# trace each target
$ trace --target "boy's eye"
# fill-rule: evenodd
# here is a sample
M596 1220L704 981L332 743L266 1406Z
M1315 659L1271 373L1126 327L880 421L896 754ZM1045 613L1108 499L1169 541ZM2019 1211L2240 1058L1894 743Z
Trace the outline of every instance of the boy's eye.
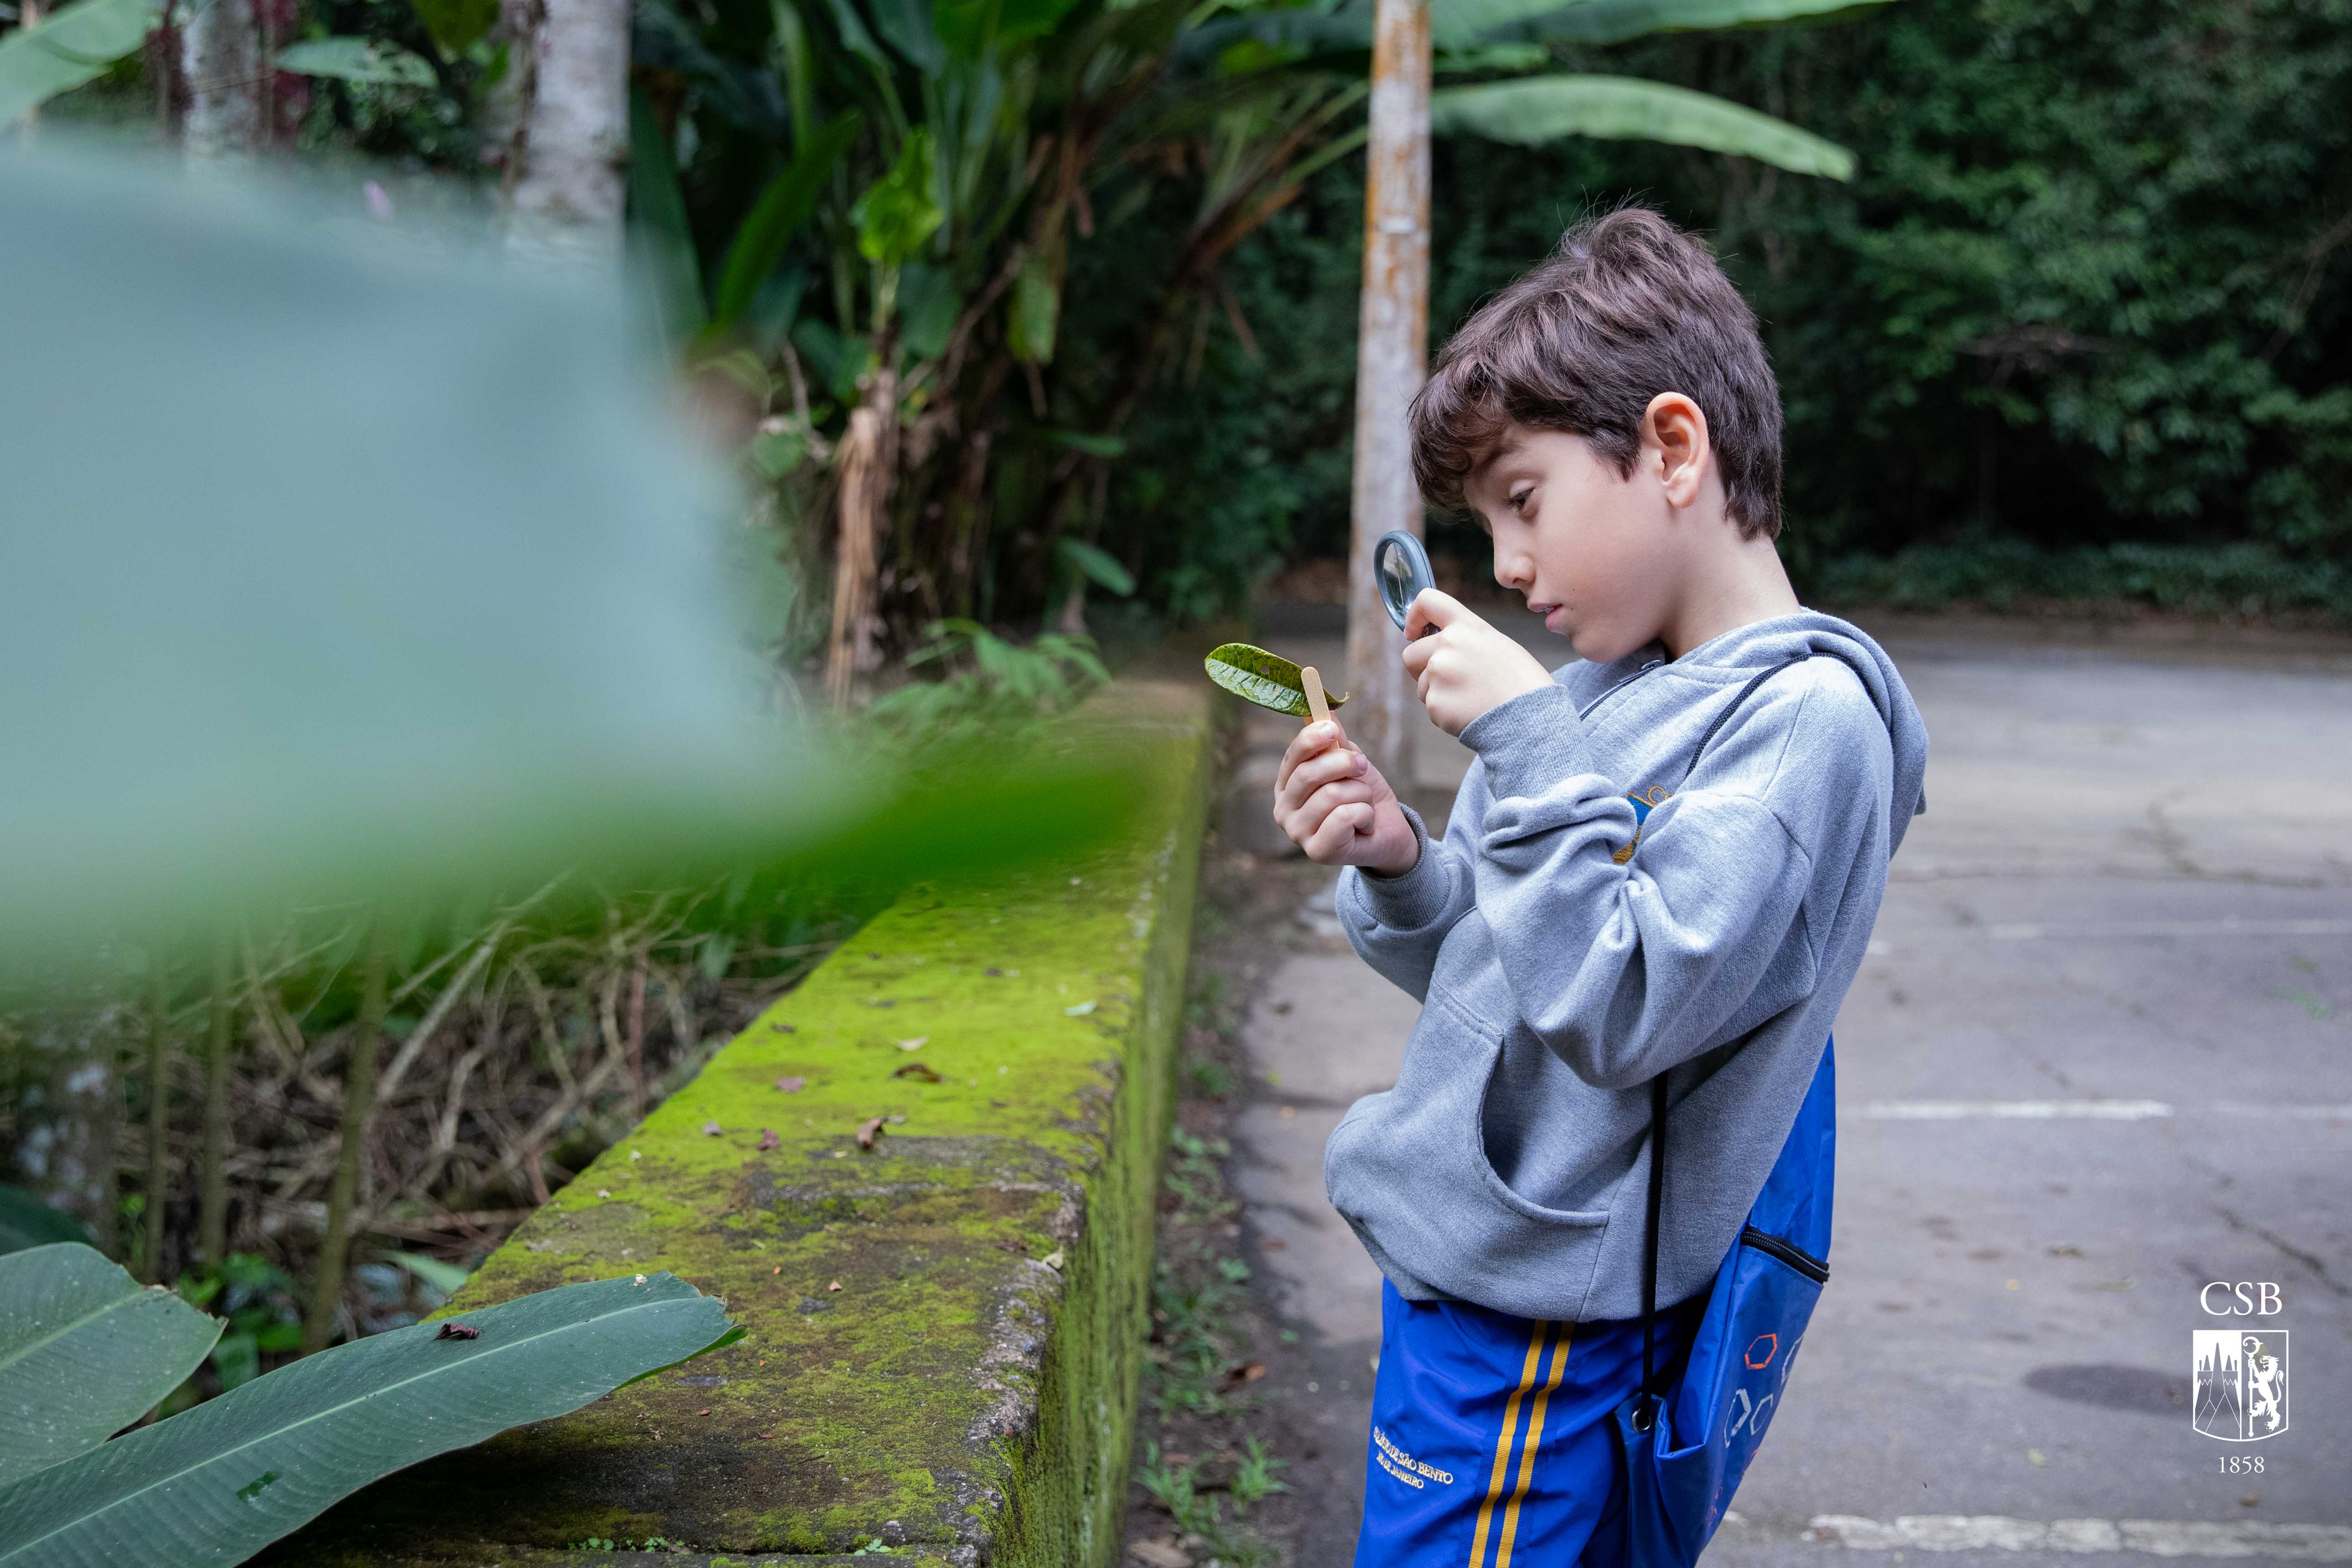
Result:
M1532 487L1514 491L1508 498L1508 505L1515 513L1524 513L1525 509L1532 495Z

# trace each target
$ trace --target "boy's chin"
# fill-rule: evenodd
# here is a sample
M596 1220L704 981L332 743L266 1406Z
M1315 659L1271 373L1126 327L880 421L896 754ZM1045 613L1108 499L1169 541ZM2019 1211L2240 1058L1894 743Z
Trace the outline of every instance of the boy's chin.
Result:
M1614 627L1588 626L1568 627L1563 634L1579 658L1587 662L1601 665L1616 663L1646 647L1654 638L1640 637Z

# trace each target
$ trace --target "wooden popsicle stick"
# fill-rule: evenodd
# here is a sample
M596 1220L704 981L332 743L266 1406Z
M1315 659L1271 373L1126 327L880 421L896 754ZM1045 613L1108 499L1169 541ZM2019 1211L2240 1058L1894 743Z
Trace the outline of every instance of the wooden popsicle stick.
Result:
M1320 722L1328 721L1330 715L1323 685L1315 667L1304 667L1301 670L1301 681L1310 711L1310 722Z

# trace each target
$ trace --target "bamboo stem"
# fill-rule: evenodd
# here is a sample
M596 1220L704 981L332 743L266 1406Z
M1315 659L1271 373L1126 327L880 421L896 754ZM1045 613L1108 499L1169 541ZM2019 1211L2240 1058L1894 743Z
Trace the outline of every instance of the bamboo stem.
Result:
M311 1300L303 1329L301 1354L308 1355L328 1347L341 1303L349 1247L352 1214L359 1189L368 1121L373 1110L380 1042L384 1015L389 948L384 922L379 918L371 921L367 935L360 1015L356 1022L346 1068L339 1155L330 1191L326 1221Z
M228 1090L233 1020L230 938L224 933L215 946L205 1058L205 1089L200 1156L198 1248L203 1262L217 1266L226 1260L227 1194L226 1169L229 1139Z
M152 960L147 1062L146 1173L143 1185L145 1226L140 1268L140 1279L150 1284L162 1283L163 1252L169 1167L167 1144L170 1100L169 969L167 961L160 946Z

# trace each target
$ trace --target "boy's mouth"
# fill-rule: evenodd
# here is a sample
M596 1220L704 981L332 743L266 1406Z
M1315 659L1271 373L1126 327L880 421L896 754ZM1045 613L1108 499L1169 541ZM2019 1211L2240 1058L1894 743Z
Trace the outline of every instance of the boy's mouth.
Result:
M1564 605L1529 600L1527 606L1529 612L1542 616L1547 629L1556 634L1563 634L1563 627L1558 623L1564 610Z

